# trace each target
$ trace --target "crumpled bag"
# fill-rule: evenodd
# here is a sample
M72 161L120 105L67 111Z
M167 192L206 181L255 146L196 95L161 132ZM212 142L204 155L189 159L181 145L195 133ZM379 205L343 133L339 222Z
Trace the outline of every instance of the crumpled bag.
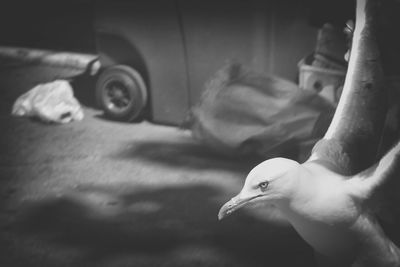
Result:
M15 102L12 109L12 115L17 116L35 117L45 122L66 123L73 121L80 121L84 117L82 109L77 99L74 97L72 88L68 81L64 80L55 80L55 81L38 85L19 97Z
M193 137L221 154L232 156L242 156L253 155L265 157L285 156L302 160L307 156L300 155L302 148L309 151L314 143L323 136L331 120L335 109L333 105L319 96L316 92L309 90L300 90L296 84L277 77L260 74L245 68L239 64L230 64L217 72L216 76L208 82L200 102L192 108L184 127L191 129Z

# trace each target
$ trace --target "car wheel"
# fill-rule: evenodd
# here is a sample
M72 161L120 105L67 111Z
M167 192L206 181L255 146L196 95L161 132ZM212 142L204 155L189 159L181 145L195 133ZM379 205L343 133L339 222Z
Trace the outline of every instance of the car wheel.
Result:
M141 76L137 71L130 67L125 65L116 65L106 68L100 75L96 84L96 96L99 106L103 109L106 116L113 120L130 121L141 119L147 103L147 90L144 82Z

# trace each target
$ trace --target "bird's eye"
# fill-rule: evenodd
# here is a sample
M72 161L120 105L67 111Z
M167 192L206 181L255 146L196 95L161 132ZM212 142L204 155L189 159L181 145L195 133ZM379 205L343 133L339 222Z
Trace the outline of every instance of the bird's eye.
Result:
M262 182L259 184L259 188L263 191L265 191L267 188L269 184L269 182L265 181L266 182Z

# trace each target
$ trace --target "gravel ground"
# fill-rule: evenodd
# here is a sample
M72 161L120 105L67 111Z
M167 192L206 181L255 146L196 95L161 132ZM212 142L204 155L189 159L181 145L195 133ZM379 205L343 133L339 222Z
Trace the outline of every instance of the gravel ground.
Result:
M9 115L9 109L16 96L27 88L26 84L18 85L22 78L36 82L44 70L36 67L27 71L0 68L0 91L3 95L0 99L0 226L0 266L172 266L254 266L288 267L297 266L313 267L311 250L273 209L266 207L260 212L247 208L221 222L217 220L217 213L221 205L240 190L246 174L257 162L253 160L228 159L214 154L191 138L190 133L173 127L161 126L146 122L135 124L113 122L103 119L99 110L86 106L84 121L63 125L50 125L23 118L14 118ZM91 90L84 81L75 87L78 96L87 95ZM91 99L80 99L84 104L91 103Z

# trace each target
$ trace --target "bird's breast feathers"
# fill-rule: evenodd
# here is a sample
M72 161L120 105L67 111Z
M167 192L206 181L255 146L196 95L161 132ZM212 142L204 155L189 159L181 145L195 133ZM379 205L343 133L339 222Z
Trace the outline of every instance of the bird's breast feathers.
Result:
M302 201L296 200L291 203L290 208L294 215L300 216L307 220L323 223L330 225L346 225L348 226L354 223L357 219L360 212L360 205L352 197L341 192L336 192L333 191L324 193L319 191L313 198Z
M306 220L324 223L328 225L351 225L357 218L360 213L361 205L358 199L353 196L351 188L347 185L347 181L343 177L332 172L322 167L316 166L312 166L312 168L307 168L303 177L299 177L302 181L296 193L291 196L288 207L292 214L291 216L300 216Z

